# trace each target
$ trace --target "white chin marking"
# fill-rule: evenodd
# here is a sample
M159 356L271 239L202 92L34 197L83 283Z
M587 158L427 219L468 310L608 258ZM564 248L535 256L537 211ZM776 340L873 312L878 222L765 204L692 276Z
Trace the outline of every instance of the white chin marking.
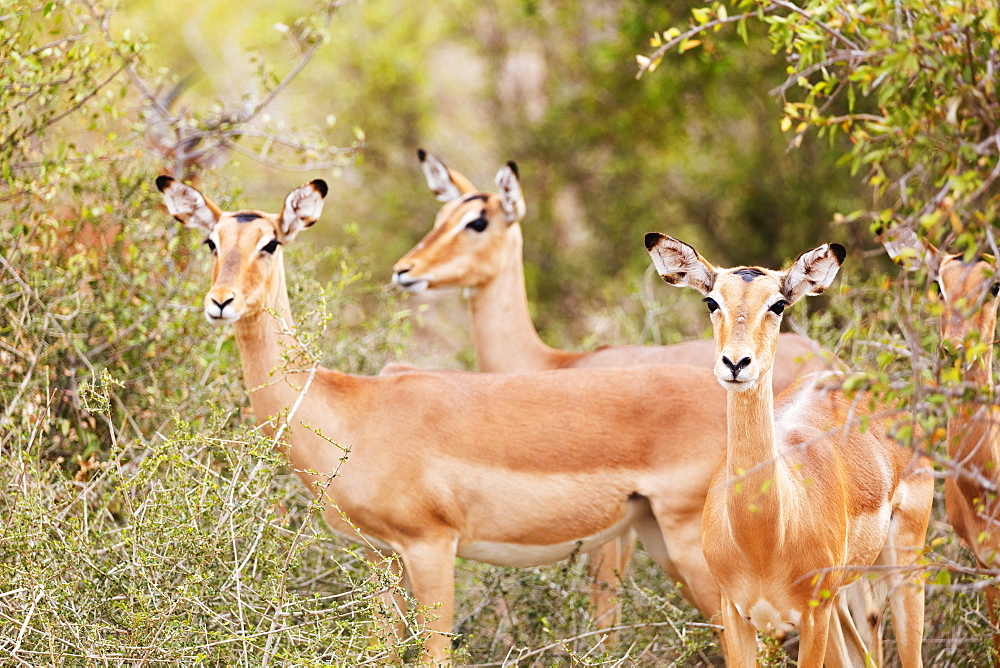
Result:
M758 379L733 381L731 378L725 378L717 377L717 379L723 387L729 391L742 392L750 390L756 387Z
M234 316L218 317L213 315L206 311L205 314L208 321L215 326L222 326L236 322L239 318L239 316Z
M429 281L422 279L408 284L397 283L401 288L407 292L418 293L425 291L429 286Z

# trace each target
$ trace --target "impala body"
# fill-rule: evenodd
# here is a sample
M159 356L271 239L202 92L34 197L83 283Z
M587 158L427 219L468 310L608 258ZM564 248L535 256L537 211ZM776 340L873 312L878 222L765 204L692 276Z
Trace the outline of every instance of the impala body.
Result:
M962 380L993 397L993 342L995 335L1000 284L995 257L979 256L966 261L964 254L949 254L918 238L911 229L891 230L884 243L891 256L911 270L926 265L931 280L938 285L944 308L941 320L942 340L950 344L963 364ZM945 506L949 522L983 568L996 569L1000 564L1000 507L995 489L1000 486L1000 412L994 404L975 401L961 403L947 424L947 454L955 466L945 480ZM990 619L995 629L1000 621L1000 591L993 585L984 588ZM993 640L995 656L1000 657L1000 632L995 630ZM978 344L979 354L968 354Z
M394 265L393 283L413 293L429 289L460 287L468 289L472 331L479 368L483 372L514 373L557 369L687 364L709 368L714 364L714 343L710 340L699 340L664 346L608 346L580 352L555 349L542 342L531 320L525 284L521 225L526 209L516 164L510 162L496 173L497 194L479 191L469 179L430 154L418 149L421 166L430 189L444 204L437 215L432 230ZM590 556L590 569L596 583L591 594L598 623L614 626L620 611L606 583L616 584L628 565L635 537L627 533ZM778 392L802 375L837 363L834 357L807 339L795 334L781 334L775 363L774 386Z
M804 296L822 293L833 280L846 253L839 245L825 245L801 255L789 270L781 272L755 267L716 269L688 245L665 235L650 233L645 242L659 274L670 284L693 287L703 294L711 315L716 345L715 380L727 389L728 440L724 464L717 470L706 504L703 525L704 554L720 587L728 659L732 665L749 666L756 662L755 630L784 633L796 627L801 631L799 665L863 665L877 654L849 624L831 625L833 615L846 620L849 597L863 594L863 571L874 563L889 567L889 597L902 665L920 666L923 622L923 586L921 578L908 579L903 571L921 554L933 499L933 485L928 462L896 444L886 433L887 425L875 418L861 429L859 418L872 412L870 397L849 398L840 391L838 374L820 374L804 378L774 398L771 381L777 334L784 308Z
M314 366L297 353L281 250L319 217L327 188L318 180L292 191L279 214L256 211L224 212L191 187L165 176L156 180L171 214L188 226L201 229L214 256L212 285L203 302L210 322L233 325L253 412L266 433L280 435L290 464L311 491L328 501L324 518L337 533L400 554L411 591L421 604L436 607L425 647L429 661L447 663L453 612L454 558L460 556L502 565L524 566L548 563L599 546L634 528L651 555L682 586L681 591L710 619L719 611L719 592L701 552L701 514L711 475L725 450L725 420L717 409L725 397L708 370L691 367L575 370L513 375L410 371L374 377L350 375Z

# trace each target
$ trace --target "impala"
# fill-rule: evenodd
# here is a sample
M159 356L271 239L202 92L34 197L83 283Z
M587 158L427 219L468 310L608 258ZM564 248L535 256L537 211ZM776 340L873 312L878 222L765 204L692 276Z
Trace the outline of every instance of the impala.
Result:
M156 180L170 213L185 225L201 230L214 257L212 283L203 304L209 322L233 326L253 411L264 432L279 437L290 464L309 489L326 501L325 519L334 532L400 556L410 589L421 606L438 608L424 618L430 634L424 645L428 660L447 663L453 612L455 556L519 568L549 563L595 548L634 528L649 553L681 587L680 591L710 620L718 612L720 597L701 550L701 516L712 473L723 456L726 424L717 409L724 397L708 370L693 367L571 370L513 375L414 371L373 377L350 375L294 360L296 344L285 279L282 249L319 218L328 186L318 179L289 193L279 214L255 210L224 212L195 189L163 175Z
M728 658L732 666L754 665L756 653L755 630L783 633L797 626L800 630L799 663L804 666L839 665L846 654L853 665L870 660L870 648L859 648L859 639L838 637L854 647L828 647L832 612L842 617L848 595L863 587L863 569L877 563L888 567L889 597L902 665L920 666L923 619L923 580L904 575L922 551L932 503L933 487L927 461L892 441L878 415L866 415L870 397L848 398L821 373L802 379L775 398L771 386L777 337L783 310L805 295L821 294L835 278L846 251L838 244L824 245L801 255L787 272L753 267L716 269L687 244L654 232L644 239L657 271L669 284L693 287L703 294L711 316L716 344L714 375L727 392L728 439L724 463L717 471L707 499L703 525L703 545L708 564L722 591L722 614ZM861 416L872 418L865 429L858 427Z
M950 343L964 362L963 380L973 387L985 389L987 395L993 397L993 343L996 327L1000 279L993 256L981 256L966 261L964 255L942 252L907 228L891 230L884 244L892 258L912 270L926 265L931 280L938 285L944 308L941 319L942 340ZM945 481L945 506L949 521L982 568L994 569L1000 566L1000 507L997 500L997 489L1000 484L1000 416L994 404L978 401L961 403L947 423L947 454L955 466ZM990 619L995 630L993 639L995 655L1000 658L1000 634L996 630L1000 618L1000 592L994 584L984 588ZM978 355L965 352L980 343Z
M393 283L408 291L454 287L470 288L471 327L480 371L506 373L582 367L623 367L665 364L691 364L708 368L713 364L713 342L707 339L664 346L603 347L592 351L576 352L554 349L542 342L531 321L525 285L521 227L526 208L515 163L510 162L495 175L499 193L485 193L475 188L469 179L420 148L418 155L428 186L439 200L446 202L437 215L433 229L394 265ZM590 573L595 584L591 594L598 623L613 627L621 611L607 585L617 583L627 567L634 543L633 536L626 534L590 556ZM774 374L775 391L780 391L799 375L826 367L821 356L834 359L807 339L795 334L781 334Z

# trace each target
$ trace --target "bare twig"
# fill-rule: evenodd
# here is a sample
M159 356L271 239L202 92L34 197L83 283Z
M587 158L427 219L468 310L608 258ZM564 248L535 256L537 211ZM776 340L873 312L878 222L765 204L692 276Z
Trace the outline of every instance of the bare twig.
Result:
M770 2L777 6L782 7L792 12L802 16L842 42L852 49L856 50L860 49L854 42L848 39L838 31L794 4L785 0L770 0Z

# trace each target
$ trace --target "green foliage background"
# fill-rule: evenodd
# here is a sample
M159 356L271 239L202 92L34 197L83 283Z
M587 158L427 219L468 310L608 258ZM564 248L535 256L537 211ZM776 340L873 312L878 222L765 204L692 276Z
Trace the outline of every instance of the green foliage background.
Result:
M387 291L391 264L430 228L438 204L426 190L414 149L427 148L486 188L506 159L518 160L529 211L524 226L529 291L536 323L547 342L569 349L602 343L667 342L704 334L708 324L694 298L658 289L639 241L647 230L660 230L691 242L715 262L776 265L826 240L841 241L851 251L838 293L790 319L867 374L864 381L913 405L931 435L952 408L914 383L910 361L921 356L927 377L955 385L958 367L938 353L934 316L919 281L894 284L869 227L918 226L937 241L987 249L996 209L995 76L975 69L997 58L996 8L979 3L936 3L908 41L878 32L899 4L868 3L836 26L861 47L890 56L856 67L801 15L737 3L721 12L753 14L735 29L709 30L682 55L651 53L669 28L706 27L724 5L645 1L365 2L123 3L9 0L0 4L0 571L0 650L23 662L157 662L351 664L386 662L394 651L412 657L420 628L400 643L372 632L382 592L394 584L325 531L305 490L253 429L229 332L208 327L199 311L210 264L197 239L165 215L151 182L162 170L193 179L221 205L275 209L290 188L315 177L331 183L324 218L288 256L293 307L334 368L372 374L390 360L469 367L471 358L460 294L445 295L426 307ZM641 555L624 589L626 631L607 653L597 646L586 608L586 575L578 562L529 571L460 564L455 644L465 662L701 664L717 659L713 634ZM934 664L977 665L986 652L987 626L968 557L939 518L932 529L926 658ZM821 17L840 16L850 7L812 1L807 7ZM635 54L649 54L659 68L636 81Z

